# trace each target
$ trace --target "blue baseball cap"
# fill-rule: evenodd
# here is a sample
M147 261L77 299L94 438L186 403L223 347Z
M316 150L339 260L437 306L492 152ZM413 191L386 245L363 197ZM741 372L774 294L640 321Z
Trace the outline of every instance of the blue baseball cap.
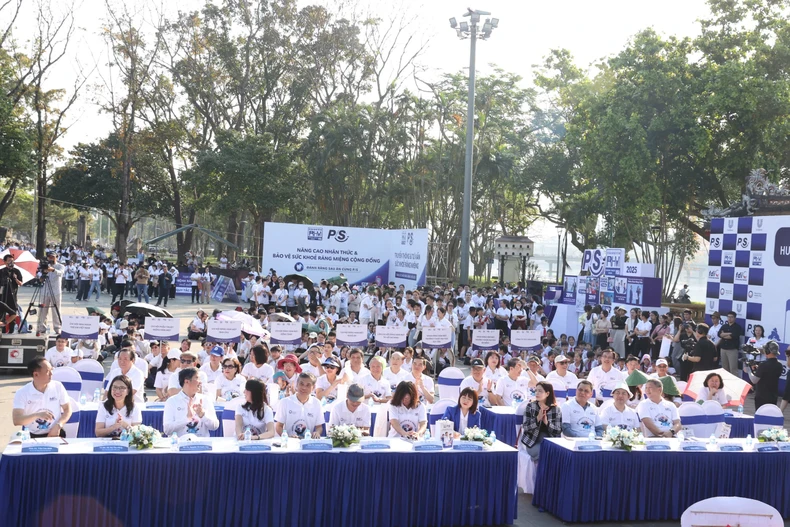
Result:
M224 351L222 347L218 345L217 345L212 348L210 355L218 356L221 357L225 355Z

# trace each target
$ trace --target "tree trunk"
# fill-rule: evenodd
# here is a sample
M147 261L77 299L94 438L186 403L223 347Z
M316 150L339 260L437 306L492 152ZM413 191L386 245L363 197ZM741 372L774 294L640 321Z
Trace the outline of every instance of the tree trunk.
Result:
M227 240L235 245L238 245L237 234L239 226L237 215L237 211L233 210L230 214L228 220L227 228L224 236ZM236 250L229 246L222 243L218 248L219 250L217 255L218 259L225 252L229 261L232 261L235 257Z
M117 229L115 239L115 248L120 262L127 262L127 242L133 223L127 217L122 214L117 214L115 223Z
M177 234L177 262L180 264L186 264L186 253L191 249L194 236L194 231L191 229ZM195 209L190 209L187 224L194 224L196 213ZM181 227L184 225L176 223L176 229Z
M2 199L0 199L0 220L2 220L3 216L13 200L15 196L18 183L18 179L13 179L8 189L5 193Z

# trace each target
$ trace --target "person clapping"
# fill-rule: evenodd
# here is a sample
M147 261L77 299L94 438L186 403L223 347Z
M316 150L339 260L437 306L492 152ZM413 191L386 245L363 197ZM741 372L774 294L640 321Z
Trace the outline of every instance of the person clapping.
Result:
M164 406L163 427L166 435L176 433L180 435L191 434L204 437L209 437L211 431L215 430L219 427L219 423L214 406L201 392L202 388L198 370L193 367L188 367L178 371L178 381L182 390L167 399Z
M549 382L541 381L535 386L535 400L527 404L523 418L521 441L533 461L538 462L541 443L545 437L560 437L562 433L562 412L556 401L553 385Z
M120 435L123 430L127 430L132 426L142 424L142 416L141 405L135 403L132 381L126 375L118 375L113 378L107 391L105 401L98 406L95 425L95 436L100 437L112 437Z

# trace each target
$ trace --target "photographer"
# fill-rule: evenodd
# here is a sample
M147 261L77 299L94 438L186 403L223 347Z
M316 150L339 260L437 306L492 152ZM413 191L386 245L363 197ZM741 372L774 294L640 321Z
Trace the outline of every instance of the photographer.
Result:
M64 273L64 266L57 262L57 255L50 250L47 254L47 262L41 264L40 268L42 272L43 289L42 290L40 311L38 321L37 332L40 334L46 334L46 323L50 307L54 307L53 320L53 329L55 334L60 334L61 330L61 318L60 314L61 302L62 280Z
M14 266L14 257L10 254L6 254L3 259L5 267L0 270L0 312L4 317L4 322L17 316L18 312L17 295L18 287L22 285L22 275L19 269ZM9 333L12 329L8 327L4 330Z
M690 352L685 352L683 356L683 360L691 363L690 368L687 364L683 369L688 369L692 372L712 370L716 368L716 356L717 354L715 346L708 340L707 336L709 328L706 324L702 323L697 326L695 331L696 343Z
M744 364L743 371L747 373L755 391L755 410L766 404L776 404L779 396L778 383L783 371L783 367L777 358L779 354L779 345L774 341L769 341L765 346L763 350L766 357L765 361L761 362L754 372L748 364ZM786 405L785 400L782 405Z
M679 343L683 351L680 362L678 365L680 380L687 381L692 371L691 366L692 366L691 362L685 360L684 358L692 354L697 341L693 325L688 323L683 323L673 340Z

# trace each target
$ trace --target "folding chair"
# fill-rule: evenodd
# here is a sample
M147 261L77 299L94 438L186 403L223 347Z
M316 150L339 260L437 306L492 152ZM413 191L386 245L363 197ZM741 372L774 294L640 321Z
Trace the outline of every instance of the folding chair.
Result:
M63 427L67 438L77 438L78 436L80 420L80 408L78 403L72 396L69 399L71 405L72 413L68 421ZM95 434L91 434L92 437Z
M782 428L784 425L784 417L781 410L775 404L767 404L762 406L755 412L754 421L754 437L758 438L760 433L764 430L776 427Z
M62 383L69 396L79 401L83 386L81 375L74 369L69 367L53 368L52 375L52 379L56 380Z
M678 408L678 412L681 422L682 427L692 433L696 438L705 438L710 436L710 432L706 434L707 429L707 416L701 406L692 402L685 402Z
M700 406L706 415L706 431L704 437L708 437L712 434L719 437L725 421L724 418L724 409L717 401L706 401Z
M459 368L453 367L446 367L440 372L437 379L440 399L450 399L457 401L460 394L460 385L465 377L463 372Z
M435 424L443 415L445 410L450 406L457 404L457 399L441 399L431 407L428 419L428 423L431 434L431 437L436 437L435 428Z
M72 368L77 371L82 381L82 393L85 394L88 401L92 401L94 396L95 389L103 390L104 378L104 368L98 361L91 359L83 359L72 365Z

